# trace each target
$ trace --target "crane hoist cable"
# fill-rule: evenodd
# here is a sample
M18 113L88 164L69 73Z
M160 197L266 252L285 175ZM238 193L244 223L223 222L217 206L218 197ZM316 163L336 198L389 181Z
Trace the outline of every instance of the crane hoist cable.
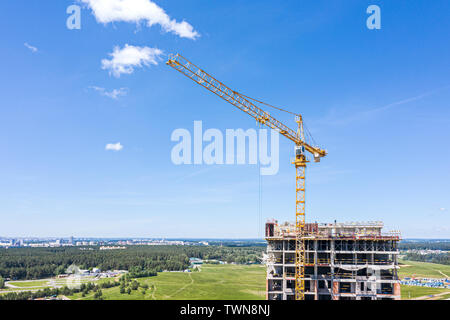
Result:
M252 98L241 93L237 92L239 94L244 97L257 102L270 107L278 110L284 112L291 114L295 116L299 116L299 114L294 113L290 111L283 109L279 107L274 106L269 104L256 99Z
M261 100L250 97L242 93L238 92L235 92L246 98L264 105L283 112L296 116L299 116L299 114L297 114L288 110L284 109L280 107L274 106L268 103L261 101ZM315 140L314 138L308 129L303 118L303 123L305 130L305 132L310 140L314 145L318 145Z
M259 183L258 190L258 219L257 223L258 233L258 238L262 238L261 230L262 220L262 182L261 167L261 163L259 159L257 160L258 164L258 172L257 170L258 176L258 185ZM258 127L261 128L261 124L259 123L258 122Z

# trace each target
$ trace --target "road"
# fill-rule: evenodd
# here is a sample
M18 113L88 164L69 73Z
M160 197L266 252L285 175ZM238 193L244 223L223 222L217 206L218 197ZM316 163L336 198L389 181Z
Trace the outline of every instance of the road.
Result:
M444 292L437 294L431 295L427 295L411 299L412 300L435 300L434 298L445 295L450 294L450 291L446 291L448 292ZM446 300L450 300L450 299L446 299Z

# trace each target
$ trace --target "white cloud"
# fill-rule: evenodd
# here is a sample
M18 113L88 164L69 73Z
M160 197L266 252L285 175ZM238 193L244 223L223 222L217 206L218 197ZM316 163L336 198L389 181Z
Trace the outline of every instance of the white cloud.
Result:
M147 47L139 47L126 44L124 48L115 47L113 53L108 54L112 57L110 60L104 59L101 61L102 65L102 69L107 70L116 77L120 77L121 74L129 74L133 73L135 67L149 66L150 64L154 65L158 65L158 61L163 53L160 49Z
M163 9L150 0L78 0L88 5L98 22L105 24L112 22L120 22L139 23L142 21L146 21L148 28L158 23L164 31L173 33L183 38L196 39L199 35L190 24L183 20L182 22L178 22L174 19L171 19Z
M112 91L108 91L104 88L95 86L92 86L88 88L90 88L98 92L103 96L104 96L117 100L120 96L124 96L128 93L128 89L126 88L113 89Z
M440 208L440 211L446 211L446 208L442 208L444 207Z
M122 146L120 142L113 144L107 144L105 148L105 150L112 151L121 151L123 148L123 144Z
M34 53L38 52L38 48L35 47L30 45L26 42L25 41L24 46Z

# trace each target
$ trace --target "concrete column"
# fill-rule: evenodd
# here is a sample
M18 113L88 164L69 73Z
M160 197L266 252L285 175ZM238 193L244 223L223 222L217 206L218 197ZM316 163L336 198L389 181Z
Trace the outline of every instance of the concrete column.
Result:
M355 285L355 294L361 294L360 285L361 285L360 282L356 282Z
M374 241L371 241L372 252L371 255L371 260L370 264L372 265L376 264L374 262L374 255L373 251L376 251L376 247Z
M332 299L335 300L339 300L340 296L339 298L339 282L333 280L332 283Z
M318 267L317 268L318 260L318 241L316 240L314 240L314 248L313 246L314 252L314 279L317 279Z
M283 248L282 255L281 260L282 258L283 272L283 279L281 282L282 287L281 289L283 293L283 300L287 300L286 287L287 281L285 277L286 276L285 259L285 251L288 250L288 245L289 245L288 241L283 241Z
M314 240L314 277L312 283L314 283L314 290L315 300L318 300L318 277L318 241L316 240Z
M318 285L317 280L310 280L310 284L311 292L314 292L314 300L318 300Z
M334 278L334 273L335 255L335 242L336 241L332 240L330 242L330 264L331 276L333 280Z
M401 300L401 288L400 283L394 283L393 292L394 290L394 295L399 296L394 299L396 300Z

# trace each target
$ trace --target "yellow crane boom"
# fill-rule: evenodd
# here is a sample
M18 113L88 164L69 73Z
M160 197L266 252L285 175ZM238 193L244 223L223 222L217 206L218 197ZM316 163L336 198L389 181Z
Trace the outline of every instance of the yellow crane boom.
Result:
M260 108L250 101L252 99L231 89L227 86L179 54L174 55L170 55L166 64L170 66L200 85L207 89L252 117L258 122L268 127L277 131L282 135L294 142L296 146L295 151L295 159L293 163L296 169L296 251L295 296L296 300L304 300L304 276L305 254L304 227L305 229L305 174L307 161L305 150L314 155L314 160L317 162L328 153L324 150L310 145L306 142L304 134L303 121L301 115L296 115L296 120L298 127L296 131L285 125Z

